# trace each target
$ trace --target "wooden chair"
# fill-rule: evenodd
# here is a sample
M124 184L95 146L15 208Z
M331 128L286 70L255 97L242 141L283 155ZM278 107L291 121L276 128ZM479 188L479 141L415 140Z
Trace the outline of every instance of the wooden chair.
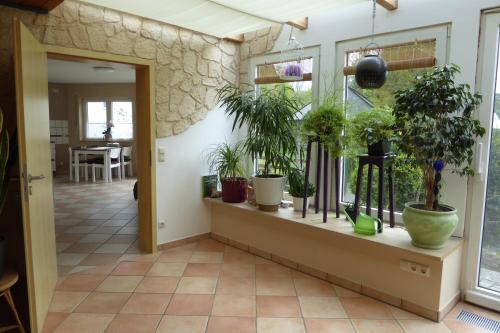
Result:
M132 156L132 146L122 147L121 157L121 161L122 177L125 178L126 172L126 167L128 164L129 168L129 177L133 177Z
M109 182L112 182L112 171L115 167L117 170L118 178L121 182L122 174L120 158L122 148L110 148L110 156L111 162L110 167ZM104 159L94 159L92 162L92 179L94 183L96 179L96 168L102 169L102 173L104 176L105 172L104 172L105 164Z
M22 333L26 332L25 331L16 309L10 289L18 280L18 273L10 271L6 271L0 278L0 297L4 296L10 308L14 317L16 324L2 327L0 327L0 332L5 332L17 328Z

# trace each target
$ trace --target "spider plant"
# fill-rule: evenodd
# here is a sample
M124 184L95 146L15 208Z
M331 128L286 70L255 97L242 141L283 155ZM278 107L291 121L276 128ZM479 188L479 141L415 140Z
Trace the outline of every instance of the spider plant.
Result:
M243 162L243 148L241 143L237 143L233 145L224 142L214 146L213 148L207 157L209 168L211 172L216 172L220 180L233 180L241 177L245 174L242 162Z

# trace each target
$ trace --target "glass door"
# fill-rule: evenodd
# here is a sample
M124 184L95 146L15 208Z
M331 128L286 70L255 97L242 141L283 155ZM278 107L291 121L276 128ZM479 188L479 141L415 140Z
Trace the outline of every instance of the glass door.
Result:
M479 115L480 120L487 131L485 136L477 143L476 162L476 174L469 189L471 209L469 224L469 230L466 272L466 299L477 304L498 310L500 310L500 64L499 59L500 13L491 13L483 15L478 74L478 90L483 96L483 102L480 108Z

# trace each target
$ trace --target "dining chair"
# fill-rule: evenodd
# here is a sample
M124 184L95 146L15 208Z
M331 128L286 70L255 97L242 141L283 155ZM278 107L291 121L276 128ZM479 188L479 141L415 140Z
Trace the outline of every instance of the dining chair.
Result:
M122 148L111 148L109 153L110 155L110 162L109 171L110 169L109 176L109 182L112 182L112 171L115 167L117 170L118 179L121 180L122 176L121 164L120 157ZM100 168L104 179L105 172L104 171L105 167L105 163L104 158L99 158L92 161L92 181L95 182L96 180L96 169Z
M126 167L128 164L129 168L129 177L133 177L132 157L132 153L133 147L131 146L122 147L121 158L122 177L125 178L126 172Z
M81 155L80 154L79 161L79 168L83 170L84 178L87 182L88 178L88 169L90 166L89 162L88 164L87 156ZM73 179L74 171L76 167L74 157L73 150L70 146L68 149L69 155L69 178L71 182Z

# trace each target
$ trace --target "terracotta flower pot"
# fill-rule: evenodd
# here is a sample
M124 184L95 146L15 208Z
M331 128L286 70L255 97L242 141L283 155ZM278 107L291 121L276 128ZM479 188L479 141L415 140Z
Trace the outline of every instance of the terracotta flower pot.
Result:
M238 203L245 202L247 198L247 194L248 180L244 178L238 177L240 178L230 178L222 180L222 200L225 202L234 203Z

